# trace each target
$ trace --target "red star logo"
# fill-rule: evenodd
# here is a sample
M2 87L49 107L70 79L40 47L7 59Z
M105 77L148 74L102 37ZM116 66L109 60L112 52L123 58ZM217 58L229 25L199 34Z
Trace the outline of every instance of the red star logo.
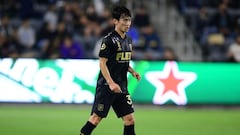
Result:
M170 91L174 92L175 94L179 95L178 91L177 90L177 86L182 80L183 82L183 79L179 79L175 78L172 70L170 70L170 74L169 74L168 78L162 79L160 78L159 80L163 83L165 87L164 86L163 94L165 94Z
M170 100L171 100L178 105L185 105L187 102L187 100L185 92L185 88L189 85L196 80L196 74L192 72L183 72L179 71L178 66L176 62L167 62L165 63L163 71L155 71L149 72L146 74L146 78L156 87L156 91L153 99L153 103L156 104L163 104Z

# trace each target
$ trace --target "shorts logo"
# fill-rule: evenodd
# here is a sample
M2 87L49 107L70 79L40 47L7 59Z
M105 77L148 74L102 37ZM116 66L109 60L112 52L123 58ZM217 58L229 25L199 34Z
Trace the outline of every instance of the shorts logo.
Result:
M103 111L104 109L104 104L98 104L97 109L99 111Z

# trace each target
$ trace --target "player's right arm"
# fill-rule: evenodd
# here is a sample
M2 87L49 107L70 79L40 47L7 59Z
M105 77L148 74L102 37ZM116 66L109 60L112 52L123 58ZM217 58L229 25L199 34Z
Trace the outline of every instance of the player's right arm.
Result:
M112 58L110 56L112 53L112 48L113 44L114 44L110 35L110 34L108 35L103 38L99 54L100 69L102 74L106 81L109 86L110 90L112 90L112 91L117 93L121 93L121 89L119 85L116 83L115 83L110 74L107 64L108 59Z
M101 72L109 86L109 87L113 92L120 93L122 92L120 86L116 83L114 82L110 75L109 71L107 67L107 64L106 64L108 60L107 58L101 57L99 59L100 68Z

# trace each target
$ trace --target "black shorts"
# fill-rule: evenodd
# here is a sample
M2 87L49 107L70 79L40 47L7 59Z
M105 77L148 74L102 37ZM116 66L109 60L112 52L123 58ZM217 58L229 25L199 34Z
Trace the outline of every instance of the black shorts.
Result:
M129 94L127 93L115 93L111 91L108 85L100 85L102 86L98 86L96 90L95 99L93 105L91 114L96 113L99 117L103 118L108 116L107 115L109 111L111 106L115 112L118 118L134 112L134 108L133 107L131 98Z

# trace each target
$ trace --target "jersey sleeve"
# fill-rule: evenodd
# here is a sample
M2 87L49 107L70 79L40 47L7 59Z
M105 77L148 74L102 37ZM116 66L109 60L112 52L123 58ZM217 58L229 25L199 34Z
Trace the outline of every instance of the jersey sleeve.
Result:
M113 43L112 42L110 38L108 36L107 38L103 38L100 49L99 53L99 57L103 57L108 58L110 57L110 53L111 51L110 52Z

